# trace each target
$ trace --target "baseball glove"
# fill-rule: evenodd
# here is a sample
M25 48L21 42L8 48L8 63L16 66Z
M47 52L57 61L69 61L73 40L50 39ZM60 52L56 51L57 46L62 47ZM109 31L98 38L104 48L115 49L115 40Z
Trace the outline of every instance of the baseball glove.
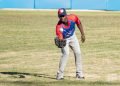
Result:
M61 40L57 37L53 40L55 41L55 45L59 48L64 48L66 45L66 40L65 39Z

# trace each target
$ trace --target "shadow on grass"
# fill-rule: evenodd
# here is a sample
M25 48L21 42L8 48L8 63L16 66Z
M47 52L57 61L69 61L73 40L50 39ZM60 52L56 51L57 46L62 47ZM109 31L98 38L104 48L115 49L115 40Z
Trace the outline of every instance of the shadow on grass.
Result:
M62 86L60 85L65 86L120 86L120 82L118 81L119 82L114 82L100 81L95 81L81 80L82 81L78 80L73 80L75 81L71 80L64 80L56 81L58 80L54 81L40 81L42 80L38 81L40 80L36 81L15 81L3 80L5 81L1 81L0 83L5 84L11 86ZM14 75L21 76L18 78L25 78L25 76L31 76L40 77L52 79L56 79L51 77L54 77L49 75L43 74L39 74L31 73L27 73L13 72L0 72L2 74Z
M41 77L45 78L54 79L56 79L50 76L51 75L43 74L31 73L27 73L15 72L0 72L0 74L12 75L16 75L20 77L18 78L25 78L26 75L29 76Z

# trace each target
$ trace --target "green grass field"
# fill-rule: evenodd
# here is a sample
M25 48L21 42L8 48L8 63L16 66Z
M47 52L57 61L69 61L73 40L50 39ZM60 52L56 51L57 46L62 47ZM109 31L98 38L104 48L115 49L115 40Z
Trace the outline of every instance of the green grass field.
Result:
M84 28L85 30L86 38L86 42L82 44L80 40L80 33L78 29L76 27L76 33L80 43L83 58L83 68L85 75L86 79L84 80L76 80L75 75L75 70L74 57L72 51L71 51L70 55L65 71L65 80L59 81L55 79L61 54L59 49L54 45L55 29L56 24L58 20L57 16L57 12L48 11L5 11L1 10L0 13L0 86L62 86L116 86L120 86L120 12L68 12L70 13L77 14L81 20Z

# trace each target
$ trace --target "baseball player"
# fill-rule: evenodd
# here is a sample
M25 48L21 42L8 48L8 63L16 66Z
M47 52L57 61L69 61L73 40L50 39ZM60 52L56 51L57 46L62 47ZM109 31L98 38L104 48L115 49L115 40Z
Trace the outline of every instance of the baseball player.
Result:
M59 69L57 73L56 79L59 80L63 79L64 77L64 70L68 59L69 53L69 46L72 49L75 57L76 71L76 78L80 79L84 79L84 76L82 70L81 52L78 39L77 38L75 32L75 26L76 24L81 33L81 41L84 42L85 42L85 37L83 28L81 22L77 16L73 14L67 15L66 10L64 8L60 8L59 10L58 8L58 16L59 20L56 26L56 35L59 40L66 40L65 43L66 41L66 45L63 47L61 49L62 54L59 65Z

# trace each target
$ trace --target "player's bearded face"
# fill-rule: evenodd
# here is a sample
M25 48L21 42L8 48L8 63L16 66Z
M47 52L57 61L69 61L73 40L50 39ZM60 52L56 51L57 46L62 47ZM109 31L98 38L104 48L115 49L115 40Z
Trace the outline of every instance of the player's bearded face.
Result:
M66 16L62 16L61 18L60 16L60 21L64 22L62 23L67 23L67 17Z

